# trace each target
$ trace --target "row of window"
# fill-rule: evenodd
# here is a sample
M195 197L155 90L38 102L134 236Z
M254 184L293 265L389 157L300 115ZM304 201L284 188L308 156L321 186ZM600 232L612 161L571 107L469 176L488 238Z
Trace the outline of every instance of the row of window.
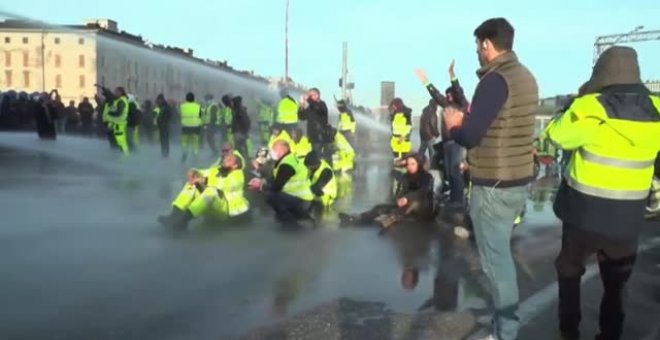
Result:
M5 70L5 83L8 88L14 87L13 80L13 72L10 70ZM23 87L31 87L31 75L30 71L23 71ZM62 88L62 76L58 74L55 77L55 88ZM86 87L86 80L84 75L79 75L79 86L81 89Z
M61 38L57 37L56 36L53 40L54 44L55 44L59 45L61 42ZM23 37L22 39L22 43L24 44L28 44L29 42L29 38L27 37ZM5 37L3 41L7 44L11 43L11 37ZM79 38L78 40L78 44L81 45L82 45L85 43L85 39L83 38Z
M11 52L5 52L5 67L11 67L12 61L12 56ZM29 67L29 52L23 52L23 67ZM60 55L56 54L54 58L55 67L61 67L62 59ZM85 67L85 56L81 54L78 59L78 65L81 69Z

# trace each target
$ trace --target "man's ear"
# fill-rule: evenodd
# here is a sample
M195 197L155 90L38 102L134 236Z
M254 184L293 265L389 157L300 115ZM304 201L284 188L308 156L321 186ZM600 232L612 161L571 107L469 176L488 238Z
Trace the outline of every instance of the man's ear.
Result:
M487 50L490 45L492 45L491 41L488 39L484 39L486 40L482 41L481 46L483 50Z

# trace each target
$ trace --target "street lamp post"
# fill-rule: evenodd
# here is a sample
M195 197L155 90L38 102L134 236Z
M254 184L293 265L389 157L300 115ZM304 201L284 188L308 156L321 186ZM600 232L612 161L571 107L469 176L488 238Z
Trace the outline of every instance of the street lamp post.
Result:
M289 9L289 0L286 0L285 15L285 76L284 81L288 86L289 78L289 65L288 44L288 31Z

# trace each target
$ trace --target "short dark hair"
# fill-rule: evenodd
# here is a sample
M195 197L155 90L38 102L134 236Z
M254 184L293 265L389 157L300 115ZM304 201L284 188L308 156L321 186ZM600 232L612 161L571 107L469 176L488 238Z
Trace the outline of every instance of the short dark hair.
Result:
M186 95L186 101L191 102L193 102L195 99L194 94L190 92L189 91Z
M481 43L487 39L491 41L495 48L499 51L510 51L513 49L514 33L514 27L504 18L494 18L485 21L478 27L474 30L474 35Z
M321 94L319 89L317 88L312 88L308 91L311 91L316 92L320 97L320 93Z

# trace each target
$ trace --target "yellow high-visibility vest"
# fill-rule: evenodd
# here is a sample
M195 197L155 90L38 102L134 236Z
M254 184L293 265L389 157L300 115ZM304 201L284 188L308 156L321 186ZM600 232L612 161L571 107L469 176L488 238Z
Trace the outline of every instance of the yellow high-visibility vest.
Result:
M308 175L308 171L304 164L292 153L289 153L278 163L273 172L274 179L276 178L280 168L282 165L286 164L290 166L294 169L295 173L287 182L282 189L282 192L301 199L305 201L311 201L314 199L314 195L311 190L311 183Z
M201 107L199 103L193 102L186 102L180 105L181 125L183 127L200 127L202 124L202 116Z
M647 113L632 111L610 112L600 102L600 94L591 94L576 99L568 110L559 118L552 121L544 133L564 150L573 150L568 168L566 182L573 189L586 195L615 200L642 200L648 197L652 181L655 160L660 148L660 97L650 96L656 111L646 118ZM561 129L568 124L582 124L580 129ZM589 138L587 144L581 143L585 138Z

